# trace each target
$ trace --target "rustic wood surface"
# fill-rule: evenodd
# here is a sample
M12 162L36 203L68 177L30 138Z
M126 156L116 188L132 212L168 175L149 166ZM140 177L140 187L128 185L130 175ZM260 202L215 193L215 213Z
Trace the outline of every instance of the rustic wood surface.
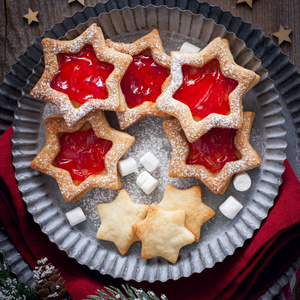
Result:
M79 10L83 10L83 6L77 1L70 3L66 0L0 0L0 83L9 71L11 65L15 63L18 58L35 39L43 34L44 31L51 28L56 23L62 21L65 17L70 16ZM208 4L220 6L225 11L230 11L233 15L241 17L244 21L252 23L255 28L262 29L266 36L271 37L276 45L278 41L274 36L273 38L272 33L278 31L280 24L285 28L290 28L293 30L290 36L292 43L285 42L280 46L283 53L287 55L292 63L296 65L298 72L300 69L300 0L253 0L253 5L252 10L246 3L236 4L237 0L207 0ZM38 17L39 23L33 22L29 26L23 15L28 14L28 7L35 11L39 11ZM100 2L99 0L85 0L85 6L92 6Z

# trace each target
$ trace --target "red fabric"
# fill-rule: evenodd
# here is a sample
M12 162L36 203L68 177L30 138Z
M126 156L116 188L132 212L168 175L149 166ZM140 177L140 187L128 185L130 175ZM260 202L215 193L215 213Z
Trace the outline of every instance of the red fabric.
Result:
M283 175L283 182L280 187L278 195L275 200L275 204L269 213L268 217L262 224L261 228L255 232L253 238L247 240L242 248L237 249L233 255L229 256L222 262L217 264L211 269L206 269L199 274L194 274L187 278L182 278L176 281L148 283L125 282L98 273L78 264L75 260L70 258L54 244L50 242L47 236L41 232L39 227L33 220L31 215L27 212L26 207L19 193L14 175L11 152L11 138L12 130L11 128L0 138L0 175L1 179L0 202L0 216L3 224L16 247L28 264L34 268L38 259L48 257L49 261L59 269L66 282L67 288L73 300L85 299L87 295L94 294L96 290L109 285L119 286L123 283L153 291L158 295L164 294L170 299L206 299L255 299L269 288L280 276L285 269L299 256L300 250L300 184L287 161L285 161L286 170Z

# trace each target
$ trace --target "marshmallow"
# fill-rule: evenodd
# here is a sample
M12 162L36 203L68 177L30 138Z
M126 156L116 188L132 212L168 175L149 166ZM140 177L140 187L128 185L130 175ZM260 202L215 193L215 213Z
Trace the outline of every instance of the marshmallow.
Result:
M159 161L151 152L147 152L147 153L143 155L140 159L140 163L146 168L148 172L153 172L159 165Z
M242 173L235 175L234 179L233 180L233 184L236 190L243 192L248 190L251 186L251 179L249 175L245 172L242 172Z
M140 187L144 184L147 179L148 176L152 176L146 171L141 172L143 173L139 173L141 174L137 177L136 184Z
M233 219L243 207L241 203L232 196L229 196L220 206L219 208L223 215L230 219Z
M181 47L179 51L182 52L192 53L196 53L200 51L201 49L198 47L188 42L184 42Z
M66 216L71 226L74 226L86 220L86 217L83 212L81 208L79 207L76 208L66 213Z
M131 157L129 157L125 159L118 162L118 169L121 175L124 176L128 175L132 173L137 172L137 168L136 161Z
M154 191L158 184L158 182L152 175L145 171L143 171L138 177L136 182L139 187L147 194L149 194Z

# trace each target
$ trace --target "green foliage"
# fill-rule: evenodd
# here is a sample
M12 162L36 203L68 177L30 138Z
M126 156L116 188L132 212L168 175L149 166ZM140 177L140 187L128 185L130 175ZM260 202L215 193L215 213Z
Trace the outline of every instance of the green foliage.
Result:
M2 261L0 261L0 299L3 300L36 300L38 299L34 290L27 286L23 283L18 280L11 271L9 265L5 256L4 255Z
M133 287L122 285L122 287L127 295L125 295L121 291L121 290L117 288L112 286L104 288L104 290L97 290L96 293L98 295L92 295L86 296L89 298L87 299L98 300L116 300L114 299L123 300L168 300L166 296L161 294L161 298L158 297L151 291L146 292L141 289L137 289Z

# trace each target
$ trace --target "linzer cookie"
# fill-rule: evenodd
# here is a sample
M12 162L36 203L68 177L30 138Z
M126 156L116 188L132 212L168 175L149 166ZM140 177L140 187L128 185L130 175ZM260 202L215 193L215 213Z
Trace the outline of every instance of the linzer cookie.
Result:
M89 28L76 38L70 41L45 38L42 40L42 44L44 53L45 69L40 79L31 92L30 96L52 103L57 106L64 118L68 126L72 125L88 113L97 109L117 111L125 111L123 95L120 86L120 82L127 68L132 60L131 56L116 51L111 48L107 47L101 30L96 24L92 24Z
M95 187L107 189L117 189L121 188L121 184L120 177L117 170L117 164L119 160L123 155L133 144L136 139L126 133L115 130L110 127L102 111L96 111L88 114L69 128L61 115L54 115L44 121L46 133L46 145L31 163L31 167L54 178L57 182L62 195L66 202L79 200L83 195Z
M227 39L216 38L201 51L197 53L171 52L171 75L163 86L164 91L157 100L157 107L164 112L177 118L181 125L189 142L193 142L214 127L240 129L242 122L242 97L253 85L257 83L260 77L252 71L244 68L235 63L229 48Z
M117 112L118 121L121 129L124 129L146 116L168 117L168 115L157 109L156 100L161 93L163 84L169 75L170 61L170 57L165 53L160 36L157 30L155 28L153 31L137 40L132 43L120 43L114 42L108 39L106 41L107 45L120 52L128 54L132 56L133 60L126 72L121 82L122 92L125 98L126 102L125 106L126 108L124 112Z
M249 142L250 133L255 114L251 112L244 112L242 126L240 129L224 128L214 128L203 135L197 140L192 143L188 141L178 120L175 119L163 121L163 127L168 136L172 149L172 156L169 168L169 177L194 177L198 178L214 193L218 193L223 194L226 190L230 182L233 175L260 166L261 161L258 155Z

